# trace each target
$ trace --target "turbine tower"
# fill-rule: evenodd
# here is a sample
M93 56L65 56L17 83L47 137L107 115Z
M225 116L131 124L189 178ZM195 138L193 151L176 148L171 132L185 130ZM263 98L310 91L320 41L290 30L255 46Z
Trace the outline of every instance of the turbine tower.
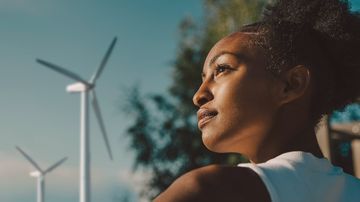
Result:
M35 60L39 63L49 68L74 80L78 82L67 86L67 91L71 93L80 93L81 95L80 125L80 193L80 202L91 202L90 193L91 189L90 162L90 155L89 128L89 117L88 113L89 109L88 105L89 103L89 94L90 92L92 104L93 109L101 130L110 159L112 160L112 154L110 146L105 128L100 109L97 99L95 91L95 86L97 80L101 74L108 60L117 40L116 36L111 43L104 57L99 66L89 81L87 81L76 74L64 68L46 61L39 59Z
M45 201L44 197L45 187L45 175L53 170L60 165L66 160L67 160L67 157L64 158L54 164L45 170L42 170L38 164L26 153L19 147L17 145L16 148L31 164L35 167L36 171L30 173L30 176L37 178L37 202L43 202Z

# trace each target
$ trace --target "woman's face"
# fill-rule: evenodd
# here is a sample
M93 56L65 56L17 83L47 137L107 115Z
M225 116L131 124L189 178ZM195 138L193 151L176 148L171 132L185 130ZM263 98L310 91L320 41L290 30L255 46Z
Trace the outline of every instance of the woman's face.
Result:
M250 45L249 40L256 35L252 33L243 33L239 32L224 38L217 43L210 51L204 63L202 76L203 82L193 98L193 102L199 107L198 116L198 125L202 133L202 139L207 148L216 152L237 152L245 154L250 153L256 148L265 144L273 124L273 120L278 108L276 100L276 85L279 81L272 76L271 73L265 70L265 66L266 62L265 57L261 49Z

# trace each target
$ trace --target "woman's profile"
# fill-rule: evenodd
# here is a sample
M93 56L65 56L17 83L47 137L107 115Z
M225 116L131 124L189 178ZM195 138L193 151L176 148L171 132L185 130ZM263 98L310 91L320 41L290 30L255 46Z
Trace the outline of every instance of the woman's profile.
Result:
M350 11L347 1L333 0L279 0L267 8L261 21L241 27L239 31L226 36L214 45L204 62L201 85L193 98L193 102L199 109L197 113L199 127L204 145L211 151L222 153L239 153L248 157L251 162L233 167L213 165L200 168L189 172L180 177L166 190L155 199L156 202L216 202L266 201L281 202L312 202L360 201L360 180L343 172L341 168L333 166L322 154L317 142L314 129L322 116L353 102L360 96L360 15Z

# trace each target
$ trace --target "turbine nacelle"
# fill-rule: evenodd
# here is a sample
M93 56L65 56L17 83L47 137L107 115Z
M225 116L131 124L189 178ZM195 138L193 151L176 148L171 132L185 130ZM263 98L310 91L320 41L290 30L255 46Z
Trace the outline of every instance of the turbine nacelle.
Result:
M42 173L38 171L32 171L34 172L30 172L30 176L33 177L37 178L43 175L42 174Z
M71 84L67 86L66 91L70 93L77 93L84 92L90 90L96 86L88 83L86 83L86 84L82 82L77 82L72 84Z

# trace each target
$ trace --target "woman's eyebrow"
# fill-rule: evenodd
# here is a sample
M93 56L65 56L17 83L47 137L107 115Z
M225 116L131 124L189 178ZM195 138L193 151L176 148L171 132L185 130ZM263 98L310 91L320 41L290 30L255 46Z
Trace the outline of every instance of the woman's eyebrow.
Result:
M235 53L228 51L223 51L219 53L212 58L209 63L209 66L211 66L216 60L217 59L221 56L227 54L233 55L234 56L238 58L239 60L243 61L247 58L246 57L244 54L240 53Z
M244 54L240 53L235 53L228 51L223 51L221 52L216 55L210 60L209 65L210 66L221 56L227 54L233 55L234 56L238 58L238 60L243 61L245 61L247 57ZM205 72L202 72L201 75L202 79L203 78L206 76Z

